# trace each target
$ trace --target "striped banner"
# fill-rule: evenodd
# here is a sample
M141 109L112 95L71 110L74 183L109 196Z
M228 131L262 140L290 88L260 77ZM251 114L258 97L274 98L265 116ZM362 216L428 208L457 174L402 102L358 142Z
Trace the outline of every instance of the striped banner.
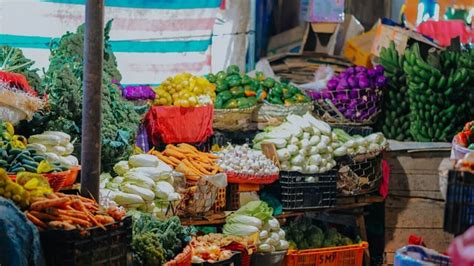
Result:
M221 0L105 0L105 21L113 19L112 28L110 35L112 48L116 55L119 67L125 84L158 84L167 77L185 71L200 75L208 73L211 68L211 39L212 31ZM22 48L26 56L36 61L35 67L46 68L49 64L49 45L52 39L58 38L68 31L75 31L78 26L84 22L85 0L3 0L0 6L0 45L9 45Z

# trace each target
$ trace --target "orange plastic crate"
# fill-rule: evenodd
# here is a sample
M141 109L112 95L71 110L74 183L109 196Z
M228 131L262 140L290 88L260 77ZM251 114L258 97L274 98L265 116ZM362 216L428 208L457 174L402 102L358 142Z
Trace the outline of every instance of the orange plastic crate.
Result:
M363 263L364 250L368 248L368 242L362 242L359 244L339 247L301 250L289 250L285 260L285 265L288 266L336 266L361 266Z

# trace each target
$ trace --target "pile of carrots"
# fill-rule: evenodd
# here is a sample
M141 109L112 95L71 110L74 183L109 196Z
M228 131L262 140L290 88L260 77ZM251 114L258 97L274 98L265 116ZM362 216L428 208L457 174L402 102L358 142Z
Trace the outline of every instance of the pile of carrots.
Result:
M215 162L218 156L210 153L201 152L191 145L183 143L176 146L171 144L167 145L163 152L153 150L148 153L156 156L165 163L171 166L177 171L183 173L190 182L194 182L199 181L200 177L213 175L223 171Z
M97 226L105 230L105 225L116 222L114 220L119 220L125 216L125 212L121 213L117 213L117 210L111 210L104 212L99 211L99 206L96 201L77 195L69 195L57 192L49 194L46 198L39 199L31 204L28 211L24 212L29 220L36 225L39 230L56 229L71 230L79 228L88 228Z

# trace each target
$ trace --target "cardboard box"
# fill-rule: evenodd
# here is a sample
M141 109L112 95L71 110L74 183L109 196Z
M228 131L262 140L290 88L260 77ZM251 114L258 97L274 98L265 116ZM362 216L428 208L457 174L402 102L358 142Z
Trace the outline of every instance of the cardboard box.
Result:
M337 35L340 25L339 23L307 23L305 33L301 47L300 52L311 52L324 53L329 55L333 55L336 45Z
M355 65L368 67L368 68L372 67L371 58L371 51L375 35L375 30L370 31L354 37L348 40L344 48L344 56Z
M334 53L334 55L340 55L342 54L347 41L352 38L363 33L364 32L364 28L360 22L352 15L350 14L346 14L344 19L344 23L342 23L338 33L337 36L336 45Z
M395 43L396 48L399 54L404 54L405 49L413 42L418 42L420 45L420 49L422 52L427 50L431 47L441 48L430 40L422 35L413 31L408 30L398 27L390 26L379 23L377 27L376 26L375 36L371 51L374 56L379 56L381 49L386 46L387 49L392 39Z
M270 38L267 51L268 56L284 53L291 52L299 52L304 33L305 27L300 26L281 33L274 36Z

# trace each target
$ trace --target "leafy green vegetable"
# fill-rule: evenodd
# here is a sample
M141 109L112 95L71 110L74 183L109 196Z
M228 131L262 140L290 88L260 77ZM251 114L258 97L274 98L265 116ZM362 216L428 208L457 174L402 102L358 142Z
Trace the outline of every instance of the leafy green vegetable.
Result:
M181 224L179 218L175 216L163 221L161 221L149 214L137 212L133 214L134 221L133 226L133 238L138 241L143 242L142 238L149 234L154 236L150 238L156 239L156 241L147 240L150 236L145 237L146 243L152 243L156 249L160 249L164 256L165 261L169 261L182 251L184 245L189 240L187 228L184 228ZM140 259L143 260L143 251L134 250L135 256L141 256ZM138 246L137 244L137 248L144 245ZM154 265L160 265L159 263Z
M60 40L53 43L51 51L50 64L43 80L43 85L49 98L50 111L47 115L46 129L61 131L70 134L73 139L80 141L81 137L83 80L84 25L80 25L75 33L69 32L62 36ZM110 170L114 164L121 160L128 158L132 151L132 144L141 118L135 111L133 105L124 100L117 85L113 84L112 80L120 81L121 76L117 68L116 60L109 43L109 35L111 23L109 20L104 31L104 50L102 100L102 122L101 133L102 149L101 164L104 172ZM80 158L79 150L76 155Z
M163 250L159 241L159 237L155 233L151 232L145 232L145 233L134 236L132 242L132 249L134 253L134 257L135 261L134 262L138 265L145 265L149 266L156 265L162 265L166 262L164 257Z
M251 201L246 204L236 211L235 214L246 215L255 217L265 222L272 218L273 210L272 208L268 206L268 204L262 201Z
M39 69L32 69L31 67L35 62L25 57L22 52L21 49L8 46L0 46L0 70L8 72L12 72L22 74L27 80L30 86L36 90L37 90L40 95L42 94L41 81L40 77L37 73Z

